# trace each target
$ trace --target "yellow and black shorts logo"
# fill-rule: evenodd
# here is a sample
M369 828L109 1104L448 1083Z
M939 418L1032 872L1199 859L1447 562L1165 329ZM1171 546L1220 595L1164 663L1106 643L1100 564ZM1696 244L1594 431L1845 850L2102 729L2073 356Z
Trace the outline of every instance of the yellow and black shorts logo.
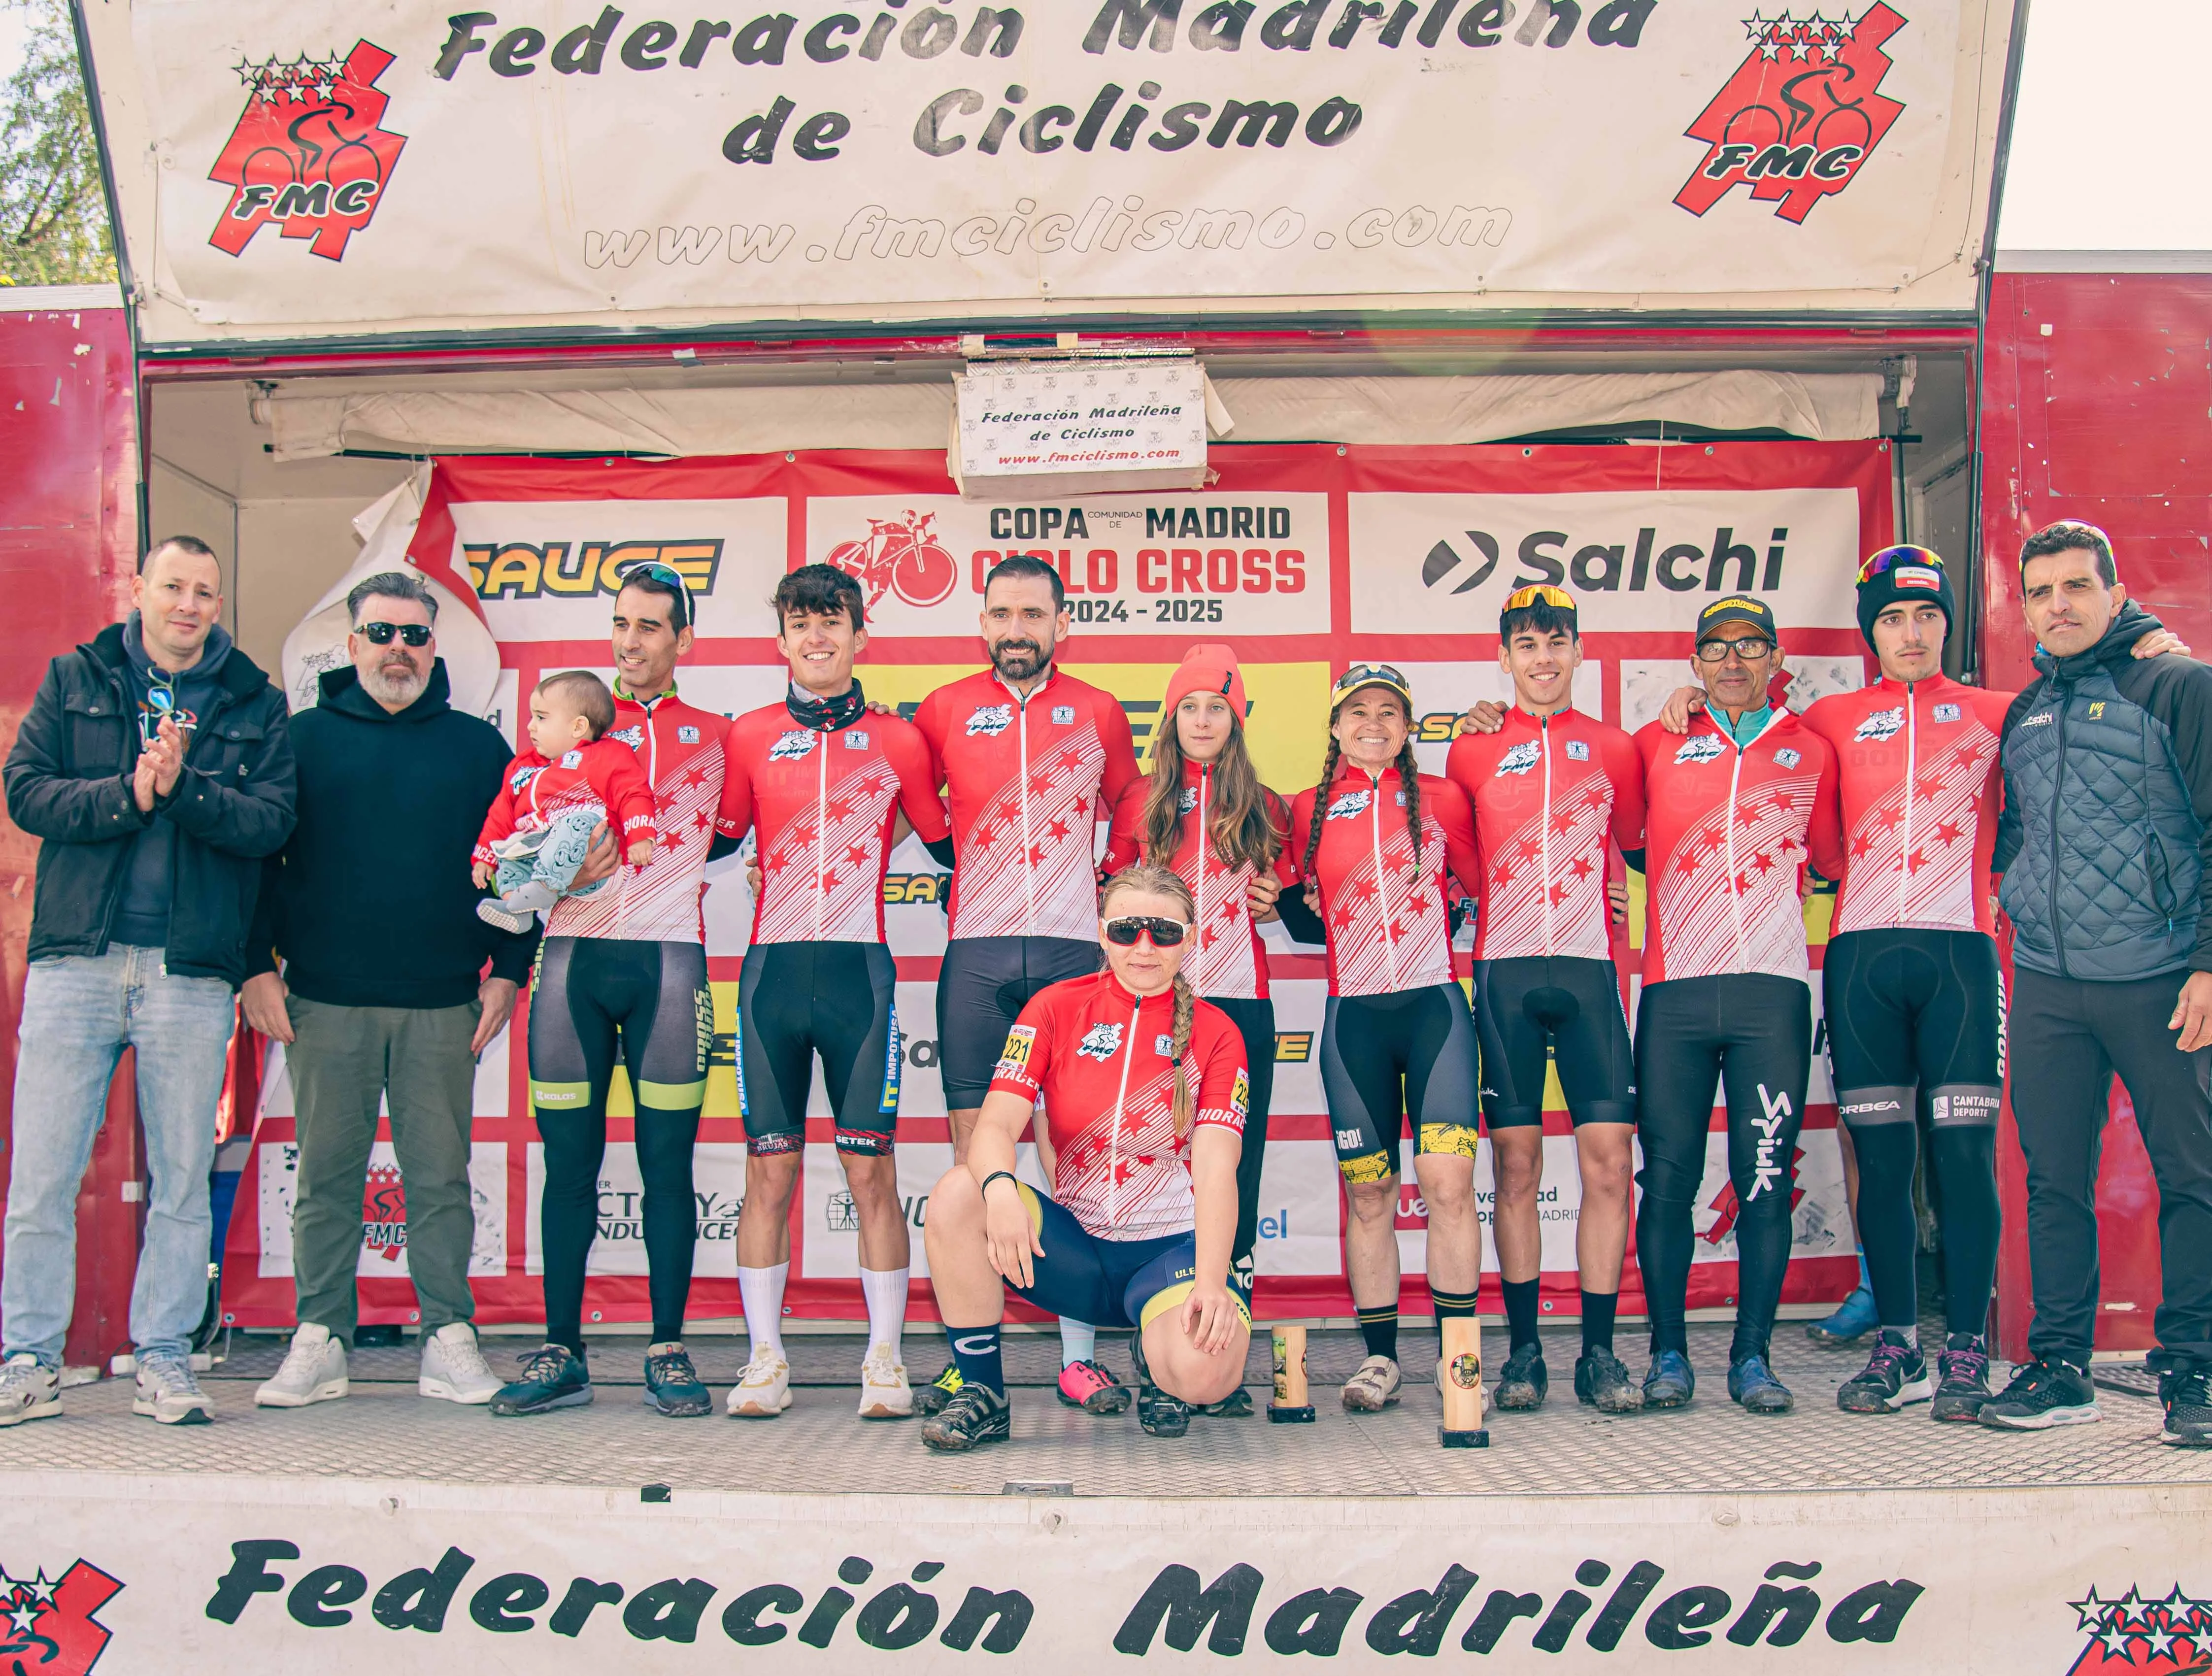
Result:
M1339 1161L1340 1173L1344 1181L1350 1185L1366 1185L1382 1181L1395 1174L1396 1161L1391 1151L1384 1151L1348 1158L1340 1157Z
M1459 1157L1473 1159L1478 1156L1479 1130L1475 1125L1454 1123L1425 1123L1419 1126L1418 1151L1422 1153Z

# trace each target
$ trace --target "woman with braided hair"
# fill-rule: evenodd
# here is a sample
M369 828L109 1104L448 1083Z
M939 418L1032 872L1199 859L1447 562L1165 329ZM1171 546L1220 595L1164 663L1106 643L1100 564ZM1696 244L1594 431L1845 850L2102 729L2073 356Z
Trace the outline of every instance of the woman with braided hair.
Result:
M923 1442L935 1450L964 1450L1011 1436L999 1333L1006 1290L1053 1314L1097 1325L1133 1327L1139 1423L1155 1436L1181 1435L1191 1406L1218 1403L1241 1384L1251 1325L1246 1290L1229 1261L1237 1211L1236 1178L1249 1084L1242 1040L1228 1017L1199 997L1181 972L1195 919L1190 888L1169 868L1144 863L1116 873L1103 890L1098 928L1104 969L1047 987L1026 1005L1009 1034L964 1157L933 1188L925 1227L932 1281L963 1383L947 1405L923 1424ZM1042 1100L1054 1162L1053 1197L1016 1179L1017 1143Z
M1481 1258L1473 1178L1477 1141L1477 1050L1467 996L1453 976L1446 875L1472 897L1479 890L1480 867L1470 805L1459 786L1419 772L1411 738L1412 699L1405 677L1388 665L1352 665L1332 689L1331 738L1321 783L1296 799L1291 830L1304 840L1297 871L1305 886L1304 905L1286 893L1280 908L1293 936L1328 941L1329 990L1320 1054L1324 1089L1350 1211L1346 1265L1368 1354L1341 1391L1346 1410L1376 1411L1396 1402L1401 1378L1396 1354L1401 1283L1395 1226L1399 1203L1397 1154L1405 1117L1410 1115L1417 1143L1416 1169L1427 1211L1427 1276L1437 1316L1474 1315Z

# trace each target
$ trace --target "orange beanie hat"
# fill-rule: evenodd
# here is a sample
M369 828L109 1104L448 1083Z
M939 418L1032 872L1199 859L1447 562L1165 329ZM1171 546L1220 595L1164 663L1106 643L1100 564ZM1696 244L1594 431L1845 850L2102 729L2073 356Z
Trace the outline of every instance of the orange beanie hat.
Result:
M1196 692L1218 692L1227 698L1240 725L1248 719L1249 707L1238 662L1232 647L1218 644L1202 644L1192 647L1169 680L1164 698L1162 726L1171 717L1182 697Z

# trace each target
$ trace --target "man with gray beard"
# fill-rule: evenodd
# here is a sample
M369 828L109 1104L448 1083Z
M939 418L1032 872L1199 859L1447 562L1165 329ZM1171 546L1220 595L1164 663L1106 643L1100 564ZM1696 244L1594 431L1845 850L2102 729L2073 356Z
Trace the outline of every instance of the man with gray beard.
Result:
M477 919L470 849L500 787L511 749L489 724L450 708L447 672L435 651L436 598L413 574L391 571L366 579L349 594L350 665L322 677L319 705L290 718L293 750L301 763L298 824L264 882L242 997L247 1022L288 1048L299 1151L293 1242L299 1327L280 1371L256 1392L259 1406L297 1408L347 1394L346 1356L355 1336L365 1178L385 1103L404 1193L408 1269L419 1303L422 1395L485 1404L498 1388L477 1345L467 1276L475 1232L469 1169L476 1060L507 1024L537 938L501 932Z

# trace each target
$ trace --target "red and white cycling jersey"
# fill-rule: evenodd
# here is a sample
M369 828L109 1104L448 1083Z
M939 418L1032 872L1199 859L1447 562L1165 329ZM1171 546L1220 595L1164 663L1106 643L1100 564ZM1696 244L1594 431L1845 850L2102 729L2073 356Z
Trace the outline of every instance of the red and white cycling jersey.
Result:
M1994 932L1990 874L2002 792L2000 738L2003 718L2015 695L1965 686L1940 675L1911 684L1882 678L1866 689L1826 696L1807 708L1803 723L1826 739L1837 756L1845 856L1834 932L1895 927Z
M1138 773L1127 715L1113 695L1055 668L1024 700L988 670L938 689L922 701L915 718L946 786L957 861L948 929L951 938L1024 936L1092 940L1097 935L1096 827Z
M1044 1102L1054 1163L1053 1196L1094 1236L1115 1242L1149 1239L1189 1231L1194 1225L1194 1199L1189 1169L1190 1138L1174 1133L1173 992L1139 999L1107 971L1050 985L1022 1010L994 1072L991 1091ZM1185 1061L1194 1102L1194 1126L1216 1125L1243 1133L1249 1084L1241 1035L1226 1015L1202 1000L1196 1005Z
M1841 867L1842 847L1834 797L1835 758L1826 741L1794 714L1778 707L1756 739L1742 750L1705 713L1693 717L1687 735L1671 734L1656 720L1634 736L1644 765L1649 896L1644 967L1645 986L1678 978L1757 972L1810 981L1799 880L1805 862L1832 878Z
M1185 762L1173 869L1193 890L1198 930L1182 970L1200 995L1237 999L1264 999L1269 995L1265 946L1251 914L1248 889L1256 870L1249 864L1231 868L1215 853L1210 835L1214 790L1211 764ZM1143 830L1152 780L1146 774L1126 787L1115 806L1103 868L1109 875L1142 859ZM1262 799L1284 852L1290 842L1290 806L1277 794L1262 787Z
M1608 837L1625 851L1642 847L1644 820L1642 760L1627 732L1571 709L1540 719L1515 706L1496 734L1464 733L1450 746L1445 775L1465 792L1473 806L1484 878L1474 957L1479 960L1549 956L1601 959L1610 958L1610 911L1605 894Z
M803 726L781 701L738 717L732 727L730 756L732 786L728 805L738 832L756 826L763 882L750 938L755 944L817 941L881 943L885 936L882 889L898 810L926 843L944 838L948 827L928 747L915 726L895 716L865 712L851 726L822 732Z
M1470 896L1479 896L1480 865L1471 810L1461 788L1445 778L1419 776L1423 847L1416 869L1401 788L1395 769L1374 780L1364 769L1346 762L1327 792L1320 843L1312 864L1328 936L1329 994L1345 996L1389 993L1443 983L1452 980L1445 880L1448 871ZM1304 853L1320 787L1300 792L1292 807L1291 843L1279 870L1301 883Z
M641 870L623 866L608 887L585 897L563 896L548 918L547 935L627 940L704 943L702 872L714 836L737 837L726 753L732 723L727 717L688 705L671 690L644 704L617 689L615 726L602 738L618 741L635 751L651 781L655 799L658 831L653 857Z
M641 764L624 744L604 738L565 752L558 762L551 762L532 747L516 756L509 764L501 790L489 811L471 859L495 865L500 859L492 846L520 831L538 831L571 811L588 811L615 828L618 842L625 847L639 836L653 835L656 802Z

